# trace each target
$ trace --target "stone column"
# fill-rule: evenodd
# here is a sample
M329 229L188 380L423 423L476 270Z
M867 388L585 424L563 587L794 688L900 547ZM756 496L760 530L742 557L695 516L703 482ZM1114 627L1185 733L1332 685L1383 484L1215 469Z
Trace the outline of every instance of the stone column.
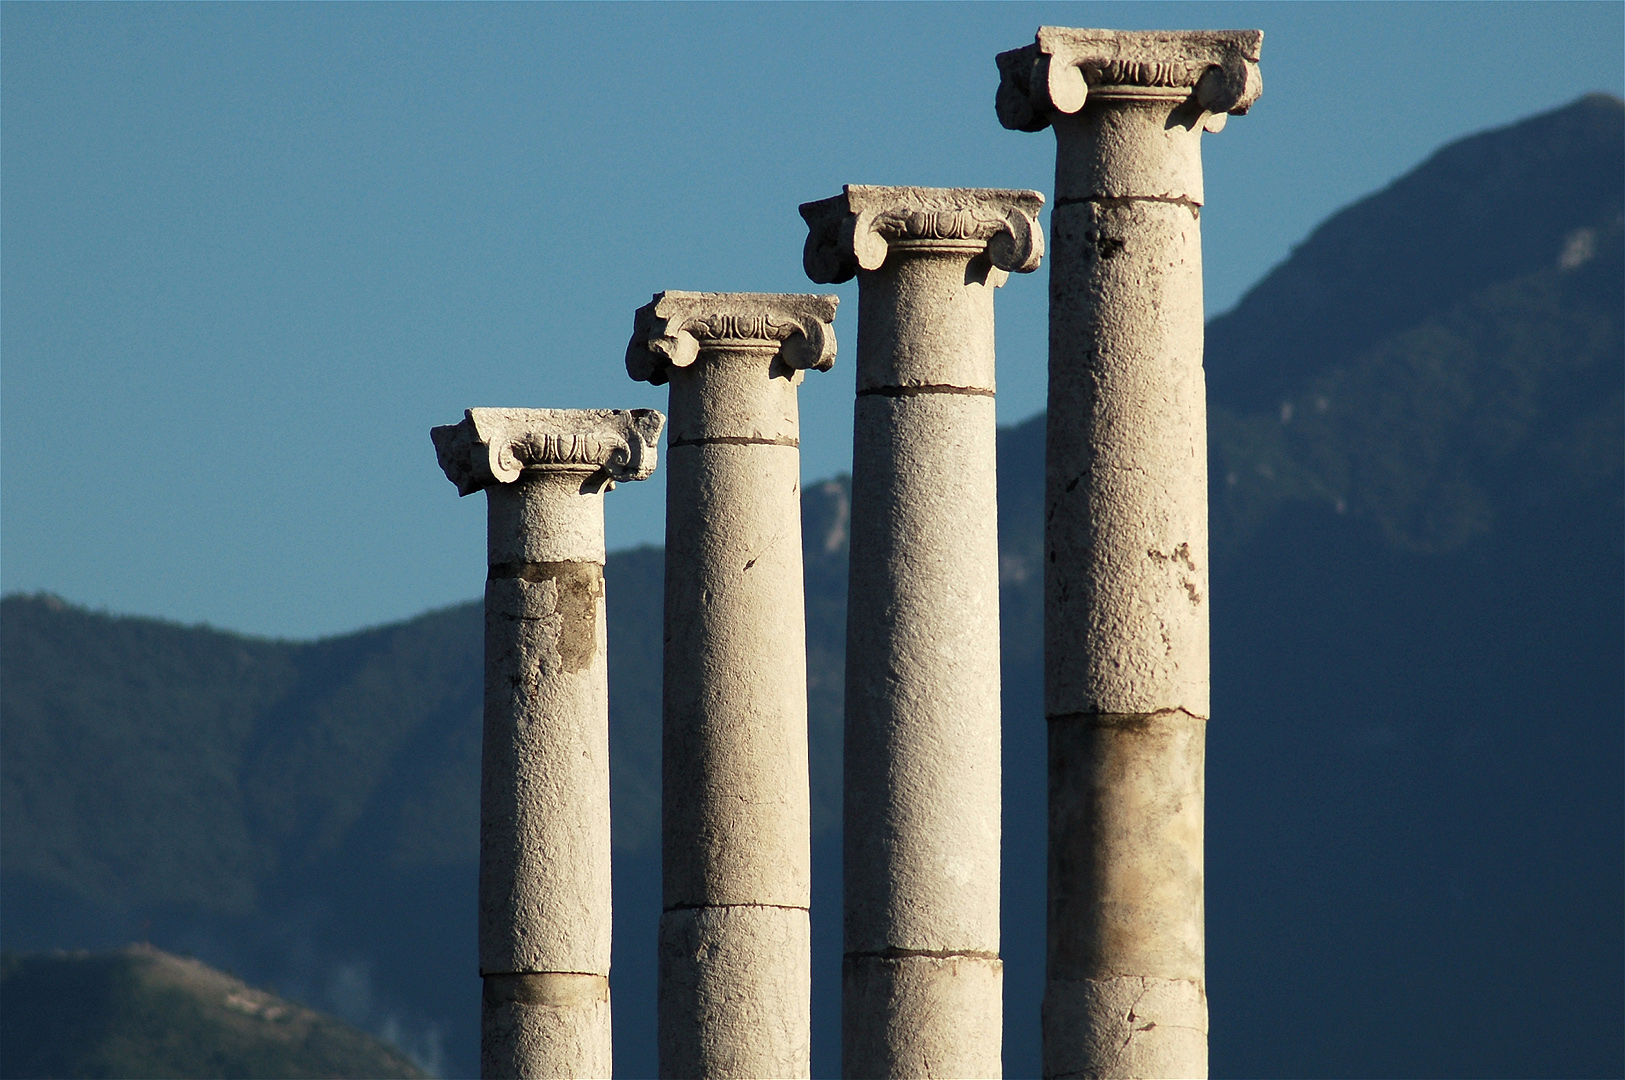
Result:
M1199 136L1221 128L1228 113L1244 113L1260 92L1259 32L1123 32L1043 28L1032 45L999 55L998 115L1006 127L1033 132L1053 125L1058 145L1052 240L1046 519L1045 696L1049 730L1048 976L1043 1008L1043 1069L1048 1077L1202 1077L1207 1075L1203 868L1205 726L1209 715L1208 548L1203 314L1199 214L1203 199Z
M998 956L1001 804L999 610L995 443L993 291L1010 273L1036 269L1044 243L1036 218L1044 198L1037 192L847 186L842 195L800 207L810 229L803 261L814 282L860 281L846 672L844 849L843 1074L848 1077L992 1077L1002 1075L1002 964Z
M663 416L651 410L470 409L461 423L432 430L441 466L463 496L484 489L489 496L478 955L483 984L481 1071L484 1077L609 1077L612 1059L609 984L611 921L607 671L605 645L603 493L618 480L641 480L652 474Z
M810 1070L810 837L806 676L797 390L806 369L826 370L833 364L835 296L663 292L637 312L626 364L633 378L670 386L670 429L668 437L663 720L663 911L659 932L658 1046L661 1077L807 1077Z

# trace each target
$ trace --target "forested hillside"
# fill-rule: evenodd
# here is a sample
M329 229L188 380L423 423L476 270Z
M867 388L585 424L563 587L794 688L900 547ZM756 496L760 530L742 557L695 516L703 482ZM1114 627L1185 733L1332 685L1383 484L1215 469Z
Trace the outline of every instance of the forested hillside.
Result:
M1214 716L1208 733L1208 923L1214 1076L1608 1076L1625 1066L1625 836L1625 334L1625 104L1596 95L1560 110L1450 145L1394 184L1332 217L1209 331ZM108 947L139 939L194 954L394 1037L423 1062L455 1076L475 1071L478 985L473 965L481 633L477 603L322 642L278 642L81 610L45 596L0 602L0 930L7 949ZM999 471L1004 633L1006 1074L1035 1076L1043 930L1044 750L1041 686L1043 416L1001 433ZM608 571L616 893L615 1000L617 1071L652 1076L654 932L658 903L660 551L617 552ZM836 1073L839 940L839 774L847 499L843 479L809 485L803 496L815 830L815 1073Z

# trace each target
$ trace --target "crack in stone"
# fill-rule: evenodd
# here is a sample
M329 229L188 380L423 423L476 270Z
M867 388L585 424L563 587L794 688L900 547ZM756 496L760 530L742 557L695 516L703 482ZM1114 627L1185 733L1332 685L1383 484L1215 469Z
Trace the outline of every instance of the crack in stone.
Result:
M952 394L989 397L995 397L995 391L989 389L936 384L925 385L871 387L858 390L856 396L883 396L896 398L930 394Z
M1200 716L1182 705L1177 708L1160 708L1149 713L1051 713L1044 718L1052 724L1071 723L1087 724L1091 728L1115 728L1138 729L1149 728L1151 722L1164 716L1182 716L1207 723L1207 716Z
M681 903L663 908L664 913L683 911L745 909L773 909L805 913L811 910L805 906L783 905L761 903L709 904L698 903L694 904L685 904Z
M714 436L671 440L668 448L709 445L758 445L799 447L799 439L795 437L786 437L769 438L736 436Z
M1086 1055L1093 1059L1084 1068L1051 1074L1051 1080L1095 1078L1112 1074L1143 1075L1138 1073L1118 1073L1127 1058L1127 1068L1136 1068L1136 1061L1129 1053L1137 1040L1158 1029L1192 1031L1206 1038L1207 1032L1203 1026L1173 1022L1161 1022L1140 1016L1137 1009L1154 988L1176 983L1194 986L1201 993L1201 980L1169 979L1107 970L1095 978L1084 980L1103 988L1108 983L1131 984L1137 986L1137 992L1125 1008L1113 1014L1123 1027L1114 1035L1111 1029L1098 1030L1090 1040ZM1138 1062L1138 1067L1144 1068L1143 1059Z
M1118 196L1089 195L1061 198L1057 199L1053 204L1054 208L1085 204L1092 204L1106 208L1116 208L1128 206L1138 203L1157 203L1184 206L1192 212L1193 216L1199 218L1201 205L1187 196Z
M571 579L601 571L601 564L588 560L566 560L568 561L495 563L489 565L487 580L517 579L535 583L557 580L562 577Z
M759 550L744 564L740 572L742 574L751 570L764 555L785 539L790 532L782 523L780 529L763 544Z
M1146 1029L1135 1029L1133 1025L1137 1018L1134 1010L1144 998L1149 991L1145 980L1142 976L1139 980L1139 992L1127 1009L1124 1019L1128 1029L1116 1054L1106 1071L1111 1071L1124 1058L1138 1031L1150 1030L1156 1026L1152 1021Z
M844 954L844 959L867 959L898 960L914 958L950 959L965 958L969 959L1000 960L999 953L973 950L924 950L889 947L883 950L848 952Z

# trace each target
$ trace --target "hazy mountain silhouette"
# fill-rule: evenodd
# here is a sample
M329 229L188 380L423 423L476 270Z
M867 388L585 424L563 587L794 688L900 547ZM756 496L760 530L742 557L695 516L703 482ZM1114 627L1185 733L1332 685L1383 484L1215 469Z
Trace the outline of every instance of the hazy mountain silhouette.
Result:
M1214 1076L1617 1075L1625 1059L1625 1005L1619 973L1625 912L1625 439L1625 243L1621 234L1625 105L1596 97L1462 142L1327 222L1210 331L1214 714L1208 737L1209 969ZM197 954L394 1037L422 1060L459 1076L475 1071L478 987L473 965L481 633L477 603L326 641L291 644L83 611L44 596L1 602L0 931L8 948L107 947L140 937ZM1040 416L999 436L1005 728L1004 932L1007 1075L1035 1075L1043 957L1044 733L1041 704L1043 423ZM661 552L648 547L611 556L608 573L616 891L615 999L617 1071L652 1075L658 847ZM839 782L847 496L839 478L804 492L814 822L815 1071L838 1068Z

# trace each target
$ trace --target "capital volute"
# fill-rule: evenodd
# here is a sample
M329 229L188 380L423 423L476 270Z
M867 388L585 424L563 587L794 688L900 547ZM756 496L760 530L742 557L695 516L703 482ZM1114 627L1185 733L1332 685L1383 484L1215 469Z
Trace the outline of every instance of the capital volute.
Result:
M626 353L627 372L633 379L659 385L668 382L671 369L693 365L704 350L712 348L751 348L775 351L775 359L792 372L829 369L835 361L836 341L832 324L838 303L838 296L810 294L724 293L664 291L635 312L633 334Z
M1221 130L1226 115L1246 113L1263 89L1258 65L1263 31L1122 31L1040 27L1034 43L996 56L1001 78L996 102L999 119L1006 128L1036 132L1049 125L1055 114L1075 114L1091 94L1118 94L1133 88L1183 95L1197 107L1191 113L1209 131Z
M583 491L602 492L617 482L647 479L654 472L657 460L657 442L666 418L653 409L603 410L472 408L460 423L432 428L431 435L441 467L462 495L518 480L522 472L532 470L583 474Z
M804 267L811 280L821 283L846 282L861 270L877 270L894 249L951 247L986 255L999 274L993 284L999 284L1007 272L1029 272L1039 267L1044 251L1044 238L1037 217L1045 198L1037 191L986 189L959 189L846 185L841 195L800 205L800 212L810 229L804 250Z

